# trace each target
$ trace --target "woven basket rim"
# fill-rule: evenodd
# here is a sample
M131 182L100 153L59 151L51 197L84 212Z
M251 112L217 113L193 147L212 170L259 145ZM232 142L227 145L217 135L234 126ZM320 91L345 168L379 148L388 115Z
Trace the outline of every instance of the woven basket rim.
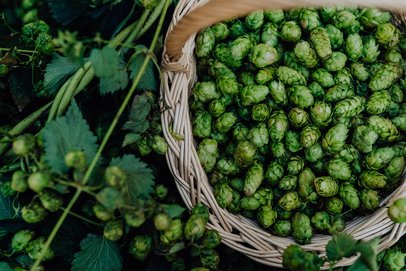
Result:
M191 124L188 103L191 87L196 81L196 67L193 52L195 35L191 35L183 47L181 57L176 61L171 61L164 51L163 62L165 69L163 73L161 88L161 94L163 98L161 102L162 111L161 118L164 135L169 145L168 152L166 156L169 168L175 179L177 187L185 203L190 210L199 200L208 206L212 213L207 227L218 230L222 238L222 242L228 246L244 254L248 257L260 263L271 266L282 267L282 251L290 244L295 243L292 238L285 238L274 236L251 220L240 215L233 214L219 207L214 197L213 191L206 174L198 160L193 136L191 130ZM405 176L402 176L402 182L396 190L382 201L379 209L372 214L356 218L348 222L344 232L350 233L357 239L369 240L378 236L382 237L377 251L382 251L397 242L406 232L406 224L394 224L387 216L385 207L396 199L402 197L406 197L406 187ZM182 17L198 7L206 4L209 0L180 0L175 10L173 19L167 33L169 33ZM325 255L325 244L331 239L331 235L317 234L313 236L312 243L307 245L301 245L304 249L317 252L321 255ZM357 257L342 259L335 267L351 265ZM329 269L325 264L322 269ZM180 135L184 138L179 140Z

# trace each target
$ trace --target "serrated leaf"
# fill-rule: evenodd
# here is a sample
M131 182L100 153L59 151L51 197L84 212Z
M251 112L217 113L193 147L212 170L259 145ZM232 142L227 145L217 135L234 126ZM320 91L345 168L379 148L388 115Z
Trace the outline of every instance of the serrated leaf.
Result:
M357 247L357 249L361 254L359 258L359 260L363 262L368 268L369 270L374 271L378 271L378 266L376 258L377 252L377 247L379 243L379 238L375 238L370 241L366 243L367 242L360 242Z
M172 218L176 218L181 216L184 212L186 209L183 207L177 204L161 204L161 206L166 214Z
M101 49L96 48L92 50L90 56L90 60L93 66L95 71L95 75L102 78L113 78L120 64L120 60L119 55L117 51L111 47L106 46Z
M126 198L130 203L134 203L137 199L144 198L149 198L151 193L155 190L153 189L154 183L154 177L151 169L149 169L145 163L141 161L133 155L125 155L120 158L116 158L112 159L110 165L120 167L126 174L126 184L123 189Z
M332 236L334 237L327 243L326 248L326 254L329 261L337 261L343 258L344 257L349 257L354 255L357 251L357 247L358 241L354 239L351 235L343 233L340 234Z
M109 78L104 77L100 78L100 88L99 90L101 95L109 94L113 93L121 89L125 89L128 84L128 76L127 72L123 69L122 70L118 70L113 77L109 77Z
M140 134L134 133L130 133L125 135L124 140L122 146L123 147L125 147L132 144L136 142L141 138Z
M48 0L48 5L50 9L53 18L58 22L64 25L67 25L75 20L88 11L89 5L87 1L75 0Z
M97 139L91 131L89 126L86 121L85 121L79 108L75 101L73 100L65 115L47 123L44 128L43 133L43 138L45 149L45 161L50 167L53 172L58 173L64 173L68 171L68 168L65 164L64 158L67 153L71 151L84 151L88 165L96 153L98 147L96 143Z
M1 193L0 196L0 221L3 220L7 220L15 218L16 214L12 204L12 199L9 197L4 197Z
M14 269L10 267L8 263L4 262L0 262L0 271L14 271Z
M116 243L93 234L88 234L87 237L82 240L80 244L81 250L74 255L74 259L72 262L72 266L71 271L118 271L122 269L122 258L120 254L119 249Z
M53 94L62 86L65 81L81 67L80 63L71 61L67 58L61 56L57 54L53 54L53 58L51 62L47 66L45 71L44 82L44 86L49 92L49 94Z
M159 86L158 85L159 78L158 77L156 73L155 67L151 59L148 63L144 73L141 79L138 84L137 89L152 90L157 91ZM129 69L131 71L130 78L134 79L136 75L140 70L144 61L145 61L146 55L143 53L139 53L139 54L135 56L132 60L130 64ZM139 46L136 46L136 51L144 51L148 49L146 47L142 45L137 45Z
M33 261L28 255L21 255L15 258L15 259L19 264L22 268L27 268L31 267L34 263L34 259Z
M33 97L32 88L33 90L32 82L31 77L32 79L32 74L31 70L25 67L20 68L12 69L9 74L9 86L11 94L15 104L20 112L28 105Z

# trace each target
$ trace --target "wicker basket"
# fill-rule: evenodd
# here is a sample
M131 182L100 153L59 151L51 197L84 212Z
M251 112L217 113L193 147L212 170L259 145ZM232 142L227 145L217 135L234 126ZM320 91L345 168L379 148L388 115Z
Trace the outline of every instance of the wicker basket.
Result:
M194 54L194 41L196 32L201 29L212 24L232 17L245 15L253 10L272 8L286 9L303 6L335 5L338 1L328 0L263 0L259 1L239 0L180 0L174 12L172 23L169 28L164 55L164 70L161 90L162 98L162 119L164 134L169 146L167 157L169 167L176 181L177 188L188 208L192 208L197 202L202 202L210 207L211 213L208 227L217 230L222 237L222 242L228 246L263 264L278 267L282 267L282 251L295 241L290 238L283 238L272 235L263 229L251 220L239 215L232 214L218 206L207 176L199 162L194 142L188 102L191 88L196 81L196 70ZM381 237L378 250L381 251L395 244L406 231L406 224L395 224L387 217L386 206L396 199L402 197L406 197L406 183L403 177L403 182L397 190L381 202L381 208L371 215L357 218L348 223L345 232L349 233L357 239L369 240L375 237ZM406 25L399 9L406 10L406 0L363 0L361 5L378 7L393 10L399 15L394 21L400 26ZM321 255L325 255L325 246L332 236L319 234L314 236L311 243L302 247L309 251L313 251ZM340 261L336 266L345 266L353 263L357 257L351 257ZM341 0L340 5L352 5L355 1Z

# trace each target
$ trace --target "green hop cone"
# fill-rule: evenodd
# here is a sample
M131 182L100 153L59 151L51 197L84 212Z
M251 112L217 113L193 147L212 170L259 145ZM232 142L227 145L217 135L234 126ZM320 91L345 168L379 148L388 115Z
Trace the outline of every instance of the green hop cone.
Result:
M387 212L388 215L391 220L396 223L405 223L406 221L406 198L402 198L395 200L390 206Z
M297 186L298 180L297 176L289 174L284 176L283 176L279 182L279 188L286 191L295 189Z
M227 75L223 75L217 78L216 83L217 88L225 95L233 95L238 94L239 90L239 84L235 77L234 73L233 76Z
M337 103L334 107L334 114L337 116L347 118L351 118L356 116L362 112L364 110L365 106L365 98L361 96L356 96L348 98L347 98Z
M314 103L314 98L311 92L308 88L304 86L297 85L292 87L289 90L289 99L291 103L302 109L307 108L313 105Z
M343 69L337 72L334 78L335 85L336 84L342 84L347 85L351 87L353 83L353 78L349 68L343 68Z
M249 141L240 141L237 146L234 154L234 158L237 163L238 164L242 166L247 166L251 164L252 164L257 153L257 149L256 146Z
M33 240L29 242L25 249L29 257L33 260L38 260L41 254L41 257L42 261L47 261L53 258L54 257L54 253L52 249L48 248L45 252L44 254L43 249L45 246L46 238L44 237L40 237L37 239Z
M279 199L278 204L281 208L287 211L291 211L298 208L300 204L300 201L298 193L294 191L290 191L285 194Z
M164 231L161 232L160 239L163 245L169 245L181 239L183 235L183 225L181 220L179 219L173 219L169 227L169 228Z
M401 51L400 50L398 47L392 47L394 48L390 48L387 52L386 50L385 56L385 60L390 63L399 64L401 64L403 60Z
M358 32L360 28L360 24L357 20L356 16L351 12L349 10L343 9L344 10L337 11L337 12L334 16L334 25L338 28L348 33L354 33Z
M303 29L310 31L320 26L321 24L319 16L317 11L313 9L303 9L299 15L300 23Z
M403 69L402 68L397 66L398 65L390 64L389 63L381 66L375 73L370 73L374 75L372 76L368 86L372 91L376 91L388 89L401 77L403 73Z
M211 126L212 118L210 114L204 111L199 111L195 113L195 116L192 122L193 126L193 135L196 137L202 138L206 138L210 136L211 132Z
M93 211L96 217L100 220L105 222L110 220L114 217L114 213L113 211L108 209L102 205L100 204L95 204L93 207Z
M229 28L230 32L230 37L235 39L236 38L244 34L245 33L245 29L242 22L240 20L236 19L234 20L233 20Z
M36 141L34 136L30 134L26 134L19 136L13 140L12 147L13 152L18 156L25 156L34 151L36 145Z
M265 100L269 92L269 88L267 86L261 85L249 85L242 88L239 95L240 99L241 105L246 106L259 103Z
M262 165L258 163L254 163L248 170L245 177L244 182L244 193L246 196L250 196L254 194L261 184L264 178L264 172Z
M318 69L317 69L311 74L311 78L315 81L319 83L322 87L327 88L331 87L335 84L334 79L331 73L329 73L326 69L320 68Z
M347 180L351 178L352 174L351 168L350 165L341 159L339 158L338 158L330 160L327 164L326 169L330 176L335 179L340 180Z
M381 189L385 187L387 183L387 177L377 171L371 170L367 170L360 175L360 185L366 188L373 189Z
M199 203L195 205L191 211L191 215L197 214L198 215L202 217L207 221L209 220L210 212L209 214L209 209L204 204L200 203Z
M11 243L11 248L13 252L20 252L24 250L27 245L34 237L35 233L32 231L25 229L17 232L16 232L12 238Z
M289 151L294 153L300 151L303 147L300 142L300 135L298 132L292 131L287 131L286 134L285 139L285 143L286 147Z
M325 95L325 91L324 90L320 84L314 81L308 85L309 90L310 88L311 93L316 100L318 99L322 99Z
M390 12L384 11L374 8L365 8L361 10L360 19L359 17L360 22L364 27L369 28L375 28L378 26L389 22L391 18L392 17Z
M275 222L277 218L277 212L272 209L271 206L264 206L260 208L257 214L257 219L260 225L266 229L271 227Z
M230 35L230 31L225 23L217 23L210 27L215 37L216 41L221 41L225 39ZM210 41L211 43L211 40Z
M276 24L279 24L285 20L285 15L283 10L281 9L268 9L270 10L265 10L264 13L265 18L269 21Z
M375 131L379 136L379 138L383 140L388 142L392 142L396 140L399 136L399 132L395 125L389 119L376 115L371 115L367 120L367 125Z
M318 63L318 58L316 53L314 50L307 41L301 41L295 45L294 52L296 56L296 58L308 68L314 68Z
M192 91L194 95L195 99L203 103L206 103L212 100L220 98L220 94L217 89L215 83L211 81L206 81L208 82L200 82L196 83Z
M328 213L324 211L319 211L321 212L317 212L312 216L311 221L313 225L317 230L322 230L320 231L327 230L330 222L330 217Z
M232 112L225 112L215 121L214 125L218 132L219 131L221 133L225 133L229 131L237 121L237 116Z
M373 146L378 138L378 134L371 128L367 126L361 125L362 126L358 126L354 129L352 141L353 145L361 152L366 153L371 152L373 148Z
M108 221L104 226L103 232L103 236L107 239L111 240L112 241L116 241L120 239L122 237L123 233L123 225L121 221L115 220L110 220L112 221Z
M291 233L292 229L291 222L288 220L279 220L275 222L272 227L272 234L282 237L288 237Z
M404 89L404 84L402 81L402 88L401 85L399 84L395 84L390 88L389 93L391 97L392 102L397 103L402 103L404 99L404 94L402 89L403 87Z
M210 270L218 270L218 266L220 261L220 257L216 251L212 249L205 249L207 250L203 250L200 255L200 261L204 267L208 268Z
M388 48L396 46L399 43L400 39L400 32L393 24L389 23L384 23L386 24L379 25L377 28L375 35L377 41L385 47Z
M322 141L322 145L323 149L327 151L328 153L332 153L340 151L344 148L346 139L347 139L348 133L349 131L347 127L343 124L338 124L329 129L324 136Z
M147 156L152 150L150 146L150 141L148 137L144 136L141 139L136 142L136 145L137 149L141 156Z
M265 173L265 178L271 186L275 186L284 175L284 168L281 163L277 162L278 161L274 161L270 163Z
M155 188L154 194L155 196L158 200L164 200L168 194L168 188L162 184L158 184Z
M372 36L367 36L364 41L363 52L362 61L365 63L372 63L376 62L380 54L379 46L377 43L376 39Z
M310 109L310 115L311 119L317 126L322 127L326 127L331 122L332 116L333 114L331 105L322 101L316 101Z
M202 239L202 244L205 249L213 249L220 245L221 243L221 237L218 231L211 229L207 229Z
M342 209L343 209L344 205L343 201L340 198L336 197L330 197L332 198L328 198L325 205L325 210L330 214L336 215L341 213Z
M293 127L297 128L301 128L305 126L309 121L309 116L307 112L302 109L298 108L299 107L295 107L291 109L288 115L289 122L291 123Z
M44 208L52 212L55 212L59 210L63 203L63 200L61 196L52 190L45 190L39 193L39 198Z
M321 134L320 130L316 127L312 125L308 125L304 127L300 133L300 140L301 144L304 148L308 148L313 145L317 142L321 135Z
M158 213L155 215L153 220L155 228L159 231L161 231L165 230L169 228L171 223L171 219L166 213L160 212L162 213Z
M269 136L267 128L265 124L263 123L259 123L259 124L251 129L248 135L248 139L257 147L260 148L268 144L269 142Z
M331 197L337 194L339 190L339 186L336 180L335 180L329 176L322 176L324 177L319 177L315 179L314 180L314 185L318 195L322 197Z
M359 81L364 82L369 78L369 73L367 68L364 64L357 62L352 64L351 65L351 70L354 77L355 78Z
M302 197L305 201L314 202L318 197L318 196L315 190L314 184L314 180L316 177L315 175L310 168L307 167L303 169L303 170L298 176L298 186L297 191L301 198Z
M282 141L285 136L289 124L288 122L288 118L284 112L285 111L279 110L274 112L273 112L270 117L267 124L270 138L273 142L277 142Z
M279 104L286 104L287 102L287 92L285 88L283 83L279 81L271 81L269 85L269 87L270 93L275 102Z
M54 51L54 46L52 42L52 36L46 33L39 33L39 34L35 41L36 48L38 48L38 51L45 55L51 55Z
M146 219L144 211L142 209L138 209L138 210L129 211L124 214L124 216L126 223L132 227L136 228L139 227L145 223Z
M390 163L390 162L394 157L399 156L402 152L403 151L398 149L400 148L392 147L380 147L382 148L377 148L375 149L371 152L367 154L365 158L365 162L367 167L373 170L378 170L383 168Z
M151 146L152 150L156 152L157 154L164 155L166 154L168 147L168 145L165 139L162 137L158 135L154 135L152 138Z
M294 175L298 174L303 170L304 166L304 161L301 157L297 156L293 157L291 157L287 165L287 173L290 174ZM287 174L286 176L288 176Z
M327 29L325 29L321 27L318 27L311 31L310 36L310 40L313 47L316 51L319 57L323 60L325 60L329 58L332 54L332 50L331 45L330 38L326 30Z
M47 213L45 209L38 203L37 202L33 202L23 207L21 211L21 215L24 221L31 224L32 223L37 223L41 221L46 217Z
M215 38L216 40L215 34L212 28L206 28L199 33L196 39L196 43L195 52L196 56L201 58L209 56L213 50L215 43Z
M233 160L228 158L220 158L217 163L216 168L219 173L226 175L235 175L240 172L240 168L238 164Z
M255 67L259 68L263 68L272 64L278 60L279 58L277 50L269 44L262 43L254 46L251 50L249 57L250 62L254 64Z
M298 71L296 69L285 66L279 66L276 71L276 74L278 78L283 84L288 85L300 85L305 86L307 81L305 77Z
M378 115L383 113L387 111L391 102L391 96L388 91L385 90L381 91L374 91L368 99L365 108L366 112L371 115Z
M339 193L340 198L342 199L345 205L354 210L359 208L360 204L359 192L357 190L354 186L347 182L345 183L340 184Z
M13 173L11 183L11 188L13 191L20 192L20 193L25 192L28 188L27 180L26 175L23 171L19 170Z
M247 127L240 123L237 123L234 128L233 131L233 137L237 142L245 140L248 136L249 132L249 129Z
M288 21L284 23L283 23L281 27L280 33L280 37L285 41L294 43L300 40L301 34L301 30L297 23L293 21Z
M328 24L325 28L330 40L331 45L332 49L337 50L335 49L341 48L341 47L344 43L344 36L342 31L341 31L333 25L332 24Z
M348 59L346 55L344 53L338 52L333 52L330 58L327 59L324 63L324 68L330 72L334 72L342 70L345 66Z
M206 221L204 217L197 214L195 214L190 216L185 225L185 230L184 228L185 233L185 237L187 240L191 240L193 242L199 240L203 235L205 231L207 221Z
M274 79L276 70L272 67L267 67L259 70L255 77L256 82L259 84L265 85L266 84L270 81Z
M324 157L324 154L323 149L320 143L317 143L305 149L305 157L307 161L314 163L320 160Z
M384 268L387 270L396 271L401 271L405 266L405 260L406 254L399 250L395 248L394 249L390 249L386 251L385 256L383 259L384 264Z
M299 270L314 271L318 271L324 262L316 253L312 252L306 252L304 249L297 245L290 245L284 250L283 255L283 261L282 263L284 267L290 270Z
M232 70L223 63L217 60L210 60L208 66L209 64L208 71L209 75L217 79L221 78L222 77L227 78L231 78L236 79L236 76ZM221 89L221 86L218 87Z
M265 103L260 103L262 104L257 104L253 106L252 111L252 119L259 122L263 122L267 120L270 114L270 111L268 107Z
M71 151L66 154L64 160L65 160L65 164L70 168L72 168L83 171L85 169L86 165L86 160L85 153L82 151Z
M221 184L217 184L214 188L214 195L216 199L217 202L221 208L226 208L232 203L233 197L233 192L231 187L226 183L219 183Z
M332 235L336 235L343 231L344 230L346 225L345 220L341 217L337 216L339 217L334 217L330 223L329 227L328 228L328 232Z
M356 61L362 56L363 52L363 42L361 36L358 33L354 34L349 34L346 40L346 45L345 47L346 53L349 59L353 61Z
M106 168L104 175L104 177L108 185L114 187L120 187L125 183L126 177L126 173L120 168L116 166L110 166Z
M384 173L386 177L387 175L388 180L388 184L396 183L401 177L405 168L406 164L406 161L404 157L400 156L393 158L386 167Z
M150 236L146 235L138 235L133 238L133 239L131 243L129 251L136 259L141 261L145 260L151 251L153 246L152 238Z
M300 244L306 244L310 243L310 241L313 235L313 230L311 224L310 219L307 215L297 212L292 218L292 236L295 240L297 242Z
M379 207L380 199L378 192L376 190L368 189L362 189L360 193L361 206L366 210L372 211Z
M284 143L280 142L276 142L271 145L271 152L274 158L278 161L284 163L289 159L290 155L289 151L286 149ZM296 140L292 145L301 147L300 146L300 141L299 144L295 144L299 141L296 142ZM300 149L299 147L298 149Z
M215 166L218 154L217 142L215 140L211 139L205 139L199 144L197 152L201 164L205 170L206 172L210 172L214 167Z
M245 25L248 29L253 30L255 30L260 29L263 24L264 20L264 12L262 11L256 11L247 15L245 19Z
M277 44L278 46L278 41L279 35L277 26L272 23L269 23L265 24L261 33L261 42L269 45L275 47Z

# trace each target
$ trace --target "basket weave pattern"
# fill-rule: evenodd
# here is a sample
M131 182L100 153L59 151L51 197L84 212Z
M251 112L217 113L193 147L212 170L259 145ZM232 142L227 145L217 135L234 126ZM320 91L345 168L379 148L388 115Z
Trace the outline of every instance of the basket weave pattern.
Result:
M222 237L223 243L256 261L271 266L282 267L282 251L295 241L291 238L284 238L272 235L251 220L239 215L233 214L219 207L215 199L212 188L197 156L196 147L192 132L191 118L188 102L192 87L196 80L196 66L194 55L194 46L195 32L205 26L229 17L242 15L259 8L287 8L302 6L317 5L316 1L276 1L256 1L260 4L250 1L236 0L230 1L222 0L209 3L219 2L226 3L233 6L234 10L215 10L208 13L208 0L180 0L175 10L166 45L163 63L164 69L161 88L162 100L162 125L165 137L169 145L167 160L170 170L175 178L177 187L186 205L190 209L198 202L202 202L210 208L211 214L208 227L217 230ZM381 237L378 250L381 251L395 244L406 231L406 224L395 224L387 217L386 206L398 198L406 196L406 184L404 176L402 182L397 190L381 202L381 208L371 215L356 218L349 222L344 232L349 233L357 239L369 240L376 237ZM325 246L332 236L316 234L313 238L311 244L301 246L306 250L315 252L321 255L325 255ZM399 8L402 4L406 11L406 1L385 1L369 0L363 1L363 5L385 6L390 9ZM353 263L357 257L340 260L336 266L345 266ZM194 18L190 12L204 5L206 12L194 12ZM394 21L399 25L405 25L403 21L404 16L399 16ZM171 37L171 33L176 25L182 30ZM336 4L336 1L321 1L323 5L332 4ZM352 3L348 0L344 0L343 4ZM185 25L185 15L189 16ZM177 58L173 61L169 56ZM322 268L327 269L328 265Z

